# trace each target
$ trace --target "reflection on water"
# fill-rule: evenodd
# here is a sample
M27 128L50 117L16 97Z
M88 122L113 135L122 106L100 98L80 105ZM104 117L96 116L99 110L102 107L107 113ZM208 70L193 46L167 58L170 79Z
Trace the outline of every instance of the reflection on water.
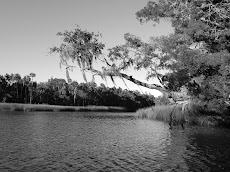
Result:
M230 151L229 147L230 139L230 135L229 130L197 127L187 127L184 131L180 128L176 128L171 131L165 123L148 120L136 119L132 117L125 117L120 114L92 112L84 113L38 112L34 113L10 112L0 112L0 172L11 171L104 171L230 171L230 165L229 157Z

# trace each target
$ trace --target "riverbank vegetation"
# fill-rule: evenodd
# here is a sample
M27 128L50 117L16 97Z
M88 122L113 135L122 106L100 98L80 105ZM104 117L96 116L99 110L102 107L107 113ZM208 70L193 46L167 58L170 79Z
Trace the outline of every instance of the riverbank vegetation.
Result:
M21 92L17 84L11 84L15 87L8 87L16 90L13 95L11 91L5 92L1 92L2 101L15 101L14 98L19 98L21 94L26 95L18 102L32 102L52 104L79 105L92 105L120 106L130 109L144 108L158 102L148 96L125 90L110 88L101 85L97 87L94 82L89 82L86 73L92 74L92 81L97 75L103 79L110 78L114 83L114 77L128 80L138 85L161 91L164 95L160 101L160 105L165 108L159 108L167 112L168 104L176 104L178 101L177 93L185 89L187 93L181 98L199 107L199 113L206 116L216 116L224 120L229 118L230 114L230 11L229 0L207 1L193 0L195 1L181 0L160 0L156 2L149 1L144 8L136 12L136 16L140 23L153 22L155 25L164 20L170 21L175 32L169 35L157 37L151 37L147 43L131 33L124 33L125 43L108 49L108 55L102 55L105 46L100 40L102 34L83 30L79 26L73 30L58 32L57 36L61 37L62 43L57 46L50 47L50 54L56 53L60 55L60 66L64 66L66 70L67 84L55 79L39 85L26 80L21 83L23 86ZM126 73L127 69L142 70L148 71L144 79L149 79L156 78L159 82L150 84L136 79L135 77ZM80 68L86 83L79 84L69 78L69 72L76 67ZM94 65L95 60L105 64L101 69L97 69ZM3 81L2 88L4 88L4 82L10 83L10 76L4 76ZM33 78L35 75L30 75L27 79Z
M107 56L100 57L105 46L100 40L101 34L97 34L83 30L79 26L75 30L60 32L57 35L63 39L61 46L55 46L50 49L50 53L58 53L60 56L60 64L65 66L67 71L75 67L80 67L86 82L87 80L85 73L89 71L93 73L93 78L96 74L103 78L108 77L114 82L114 77L126 79L136 84L161 91L167 99L172 99L177 102L176 97L174 93L179 91L185 86L190 102L195 103L200 106L201 111L207 115L229 116L230 80L230 12L229 0L209 1L204 1L196 0L192 1L184 0L160 0L156 2L151 1L142 9L137 12L136 16L140 23L153 22L155 25L164 20L171 22L175 32L167 36L151 37L149 42L145 42L135 35L128 33L124 34L125 43L108 49L109 52ZM133 75L126 75L125 71L130 68L137 70L146 69L147 71L146 79L157 78L159 83L149 84L136 79ZM92 65L95 60L105 61L102 70L97 69ZM71 66L70 60L77 62L78 66Z
M124 90L120 88L111 88L107 87L102 83L99 87L95 82L87 83L82 83L72 82L71 84L67 84L65 80L63 79L52 78L47 81L49 82L38 83L32 80L31 76L26 76L22 78L19 74L7 74L3 76L0 75L0 102L11 103L40 104L70 106L107 106L122 107L122 108L130 111L134 111L139 108L147 107L154 104L154 96L146 94L142 94L138 91L134 91ZM16 109L19 108L19 110L21 106L17 106Z
M181 104L167 105L158 105L151 107L139 109L135 114L137 118L146 119L156 120L163 121L167 123L172 123L172 125L180 125L186 123L189 125L202 125L206 126L223 127L230 128L230 119L229 115L225 114L226 115L221 115L209 110L205 109L202 105L190 103L185 105ZM183 108L184 105L184 110Z
M29 112L40 111L57 112L62 111L60 112L65 112L84 111L91 111L98 112L96 111L105 112L125 112L128 110L122 107L108 106L68 106L53 105L41 104L29 104L11 103L0 103L0 111L16 111Z
M167 123L170 123L172 120L172 118L176 118L174 120L174 122L180 123L184 123L185 121L185 115L182 115L182 105L164 105L166 106L160 105L162 106L156 106L143 109L139 109L136 113L136 114L138 118L151 119L156 120L163 121Z

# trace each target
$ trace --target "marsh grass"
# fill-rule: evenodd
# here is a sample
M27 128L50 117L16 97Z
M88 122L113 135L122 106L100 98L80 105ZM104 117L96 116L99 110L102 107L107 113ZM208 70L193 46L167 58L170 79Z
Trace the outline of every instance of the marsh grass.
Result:
M58 106L54 105L36 104L26 104L8 103L0 103L0 111L26 111L30 112L35 111L41 111L56 112L60 111L65 112L84 111L102 111L109 112L124 112L127 110L121 107L114 107L96 106L88 106L84 107L76 106Z
M189 104L183 109L183 105L181 104L177 104L175 105L158 105L151 107L143 109L139 109L136 113L136 116L139 118L144 118L149 119L162 121L167 123L171 123L171 121L173 125L180 125L192 119L194 115L193 115L194 113L193 106Z
M205 109L203 108L203 104L199 103L189 103L183 108L183 104L171 105L159 105L148 108L143 109L139 109L136 113L136 117L162 121L174 125L180 125L186 123L190 125L194 125L215 126L220 126L229 127L230 125L230 116L229 118L225 118L214 114L206 113Z

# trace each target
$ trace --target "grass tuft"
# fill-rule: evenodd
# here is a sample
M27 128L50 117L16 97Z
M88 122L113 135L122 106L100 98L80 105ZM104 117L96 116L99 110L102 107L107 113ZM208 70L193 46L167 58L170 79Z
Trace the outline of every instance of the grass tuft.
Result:
M149 119L162 121L167 123L171 123L171 121L173 125L180 125L188 121L189 117L192 116L193 112L191 105L186 105L188 106L183 109L183 105L179 104L175 105L159 105L143 109L139 109L136 113L136 116L139 118L144 118Z

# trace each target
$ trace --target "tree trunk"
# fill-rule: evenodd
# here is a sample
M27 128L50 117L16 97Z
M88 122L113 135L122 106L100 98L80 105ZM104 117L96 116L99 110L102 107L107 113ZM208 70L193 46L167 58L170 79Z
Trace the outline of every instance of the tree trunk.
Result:
M24 99L26 105L27 102L27 87L25 87L25 96Z
M30 105L32 102L32 89L31 88L29 89L30 95Z
M18 83L16 83L17 88L16 86L17 96L17 103L19 100L18 101L19 97L19 92Z

